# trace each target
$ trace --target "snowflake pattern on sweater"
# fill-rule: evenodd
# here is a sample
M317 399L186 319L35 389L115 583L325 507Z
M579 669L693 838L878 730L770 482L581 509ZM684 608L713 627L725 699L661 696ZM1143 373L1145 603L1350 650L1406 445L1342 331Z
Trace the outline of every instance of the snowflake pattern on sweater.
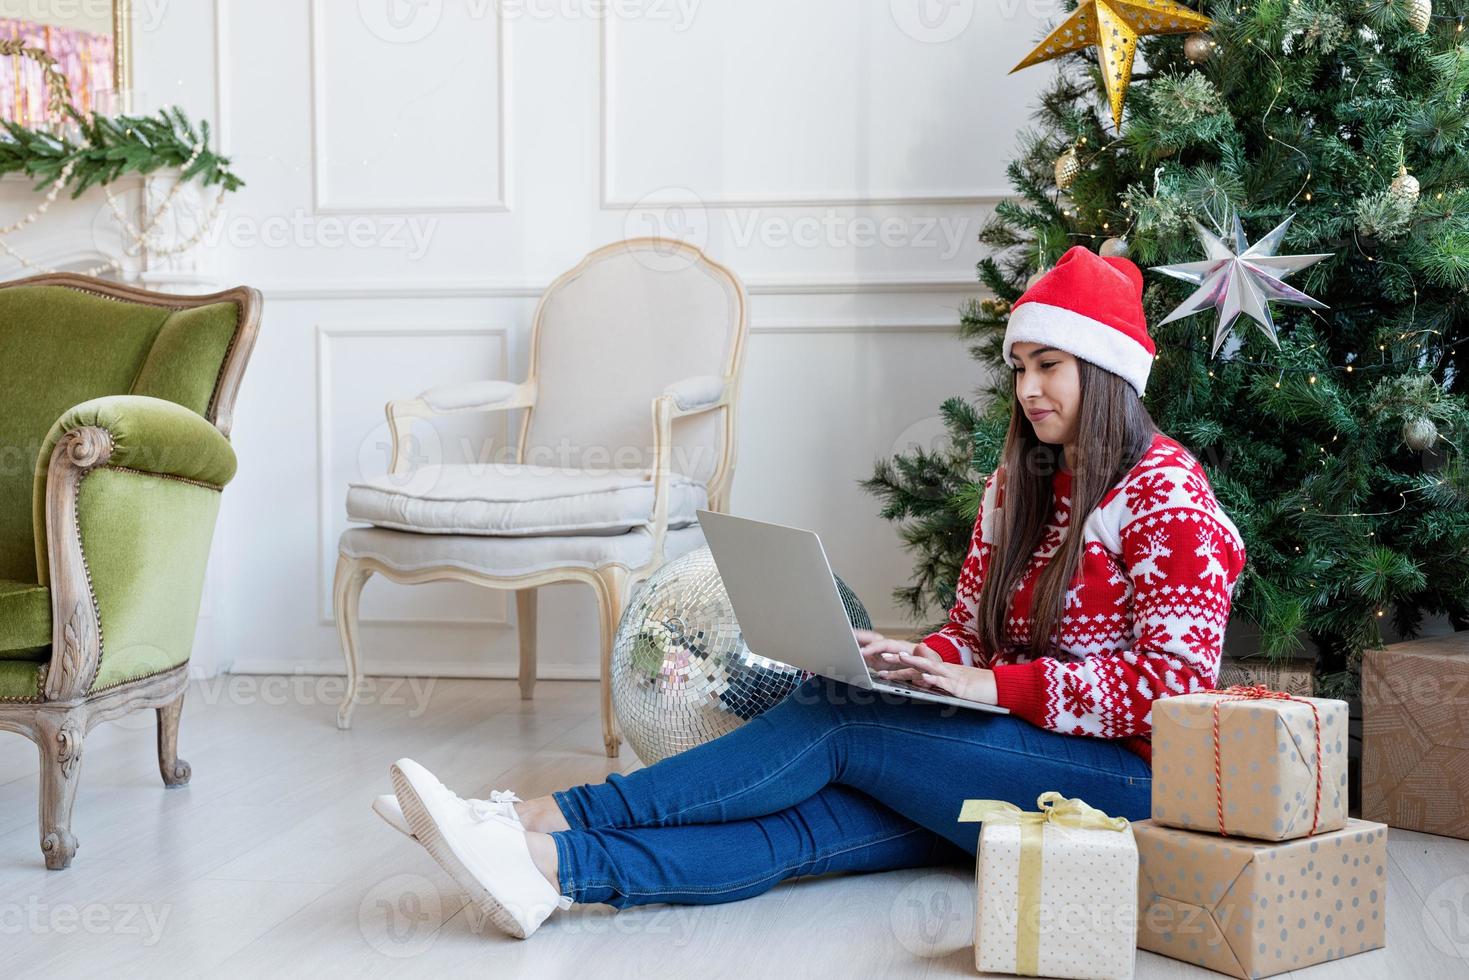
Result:
M1060 470L1053 476L1053 516L1012 600L1002 651L985 650L975 630L978 597L988 567L1003 499L1003 468L987 479L970 549L961 570L947 624L922 641L946 661L993 669L1000 705L1027 721L1059 733L1121 739L1124 746L1151 762L1151 704L1159 698L1215 687L1234 587L1247 559L1243 539L1216 499L1201 464L1179 442L1159 433L1141 459L1085 520L1082 562L1067 590L1054 654L1034 659L1025 648L1030 636L1029 612L1036 580L1070 532L1071 474Z

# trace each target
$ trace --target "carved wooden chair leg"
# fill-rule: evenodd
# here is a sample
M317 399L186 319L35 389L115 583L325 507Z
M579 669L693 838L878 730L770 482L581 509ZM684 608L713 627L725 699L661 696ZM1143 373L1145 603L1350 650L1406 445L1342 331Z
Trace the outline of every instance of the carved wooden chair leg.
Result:
M610 758L617 758L622 739L612 705L611 680L611 660L616 631L621 617L629 574L627 569L620 566L605 566L597 570L601 652L601 709L606 755Z
M172 788L188 785L191 775L191 768L188 762L178 757L177 752L178 731L185 693L181 692L175 700L156 709L158 722L157 739L160 772L165 786Z
M532 587L516 590L518 636L520 653L519 682L522 700L532 700L537 674L537 589Z
M340 554L334 579L333 608L340 643L346 663L347 689L338 714L338 729L349 729L361 676L358 619L360 593L373 572L357 560Z
M40 823L41 847L47 868L57 870L69 867L78 847L78 842L71 830L72 813L80 772L80 764L85 732L85 712L58 714L43 712L36 719L36 732L40 753Z

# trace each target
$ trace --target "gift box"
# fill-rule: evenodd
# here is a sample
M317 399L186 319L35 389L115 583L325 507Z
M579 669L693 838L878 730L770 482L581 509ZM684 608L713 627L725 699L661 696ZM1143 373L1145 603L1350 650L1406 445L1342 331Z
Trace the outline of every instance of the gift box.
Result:
M1292 839L1343 827L1348 815L1348 707L1345 701L1295 696L1258 687L1233 687L1223 690L1168 697L1152 702L1152 820L1161 825L1273 841Z
M1314 678L1315 660L1310 658L1297 658L1280 661L1271 660L1263 656L1256 655L1247 657L1225 657L1220 666L1217 687L1224 688L1235 685L1248 686L1259 685L1273 690L1301 696L1311 696L1314 692Z
M1457 633L1364 650L1362 669L1363 734L1361 816L1402 828L1469 840L1469 811L1464 802L1469 796L1469 711L1464 710L1469 693L1469 633Z
M1384 946L1387 878L1386 825L1350 818L1342 828L1307 838L1272 843L1168 828L1152 820L1133 823L1140 864L1138 904L1139 947L1239 978L1264 977Z
M1087 980L1130 980L1136 961L1137 851L1127 819L1110 816L1080 801L1051 791L1038 797L1039 812L1024 812L1006 800L965 800L959 821L982 821L976 864L978 898L976 905L975 962L978 971Z

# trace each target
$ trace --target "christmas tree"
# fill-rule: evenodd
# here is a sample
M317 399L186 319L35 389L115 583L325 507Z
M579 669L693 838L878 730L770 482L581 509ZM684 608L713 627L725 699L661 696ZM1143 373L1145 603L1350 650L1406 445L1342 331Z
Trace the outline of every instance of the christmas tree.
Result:
M917 558L913 582L894 594L920 618L948 610L972 530L984 477L996 467L1014 400L1013 375L1000 356L1008 308L1035 276L1076 243L1130 257L1143 268L1202 261L1204 231L1236 249L1235 218L1253 243L1291 217L1279 255L1330 254L1291 275L1289 285L1326 305L1273 305L1273 330L1241 316L1215 347L1217 313L1210 309L1164 322L1197 287L1148 270L1144 301L1157 352L1144 403L1161 430L1183 443L1206 467L1217 496L1246 539L1249 562L1235 589L1232 612L1259 626L1261 651L1273 660L1300 656L1307 636L1315 643L1317 692L1340 697L1355 694L1360 652L1383 644L1383 622L1411 638L1428 615L1447 615L1456 630L1469 627L1469 485L1461 451L1469 427L1469 377L1455 358L1469 335L1469 103L1468 0L1346 0L1255 0L1184 4L1212 19L1206 31L1141 37L1119 127L1093 44L1065 52L1007 171L1018 196L1000 203L979 237L990 251L977 270L990 295L962 308L960 333L994 381L973 402L952 398L941 407L952 445L938 451L920 448L878 462L867 487ZM1101 51L1117 88L1115 52ZM1017 61L1030 46L1016 38Z

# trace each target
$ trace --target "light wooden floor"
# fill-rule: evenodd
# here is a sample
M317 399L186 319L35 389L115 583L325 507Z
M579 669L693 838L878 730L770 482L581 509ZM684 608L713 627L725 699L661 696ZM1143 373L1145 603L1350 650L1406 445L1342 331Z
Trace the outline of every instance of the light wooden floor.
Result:
M973 866L810 878L783 883L755 899L715 906L577 907L554 915L529 941L512 940L472 915L457 887L419 846L382 825L367 809L372 795L389 790L385 768L397 756L415 757L465 796L507 786L527 797L640 766L630 748L611 761L601 751L595 683L542 681L532 702L522 702L513 681L399 681L383 678L372 702L360 707L350 733L334 728L340 678L234 676L192 684L182 724L181 753L194 766L191 786L165 792L155 764L152 712L99 726L86 743L74 828L81 846L72 869L49 873L42 864L36 832L37 760L30 742L0 732L0 976L420 976L460 969L499 976L616 978L770 976L805 969L836 976L972 977ZM1431 980L1469 976L1469 959L1451 954L1450 932L1469 956L1469 843L1392 829L1389 833L1388 947L1294 973L1310 980L1402 976ZM1140 951L1139 978L1212 977L1219 975Z

